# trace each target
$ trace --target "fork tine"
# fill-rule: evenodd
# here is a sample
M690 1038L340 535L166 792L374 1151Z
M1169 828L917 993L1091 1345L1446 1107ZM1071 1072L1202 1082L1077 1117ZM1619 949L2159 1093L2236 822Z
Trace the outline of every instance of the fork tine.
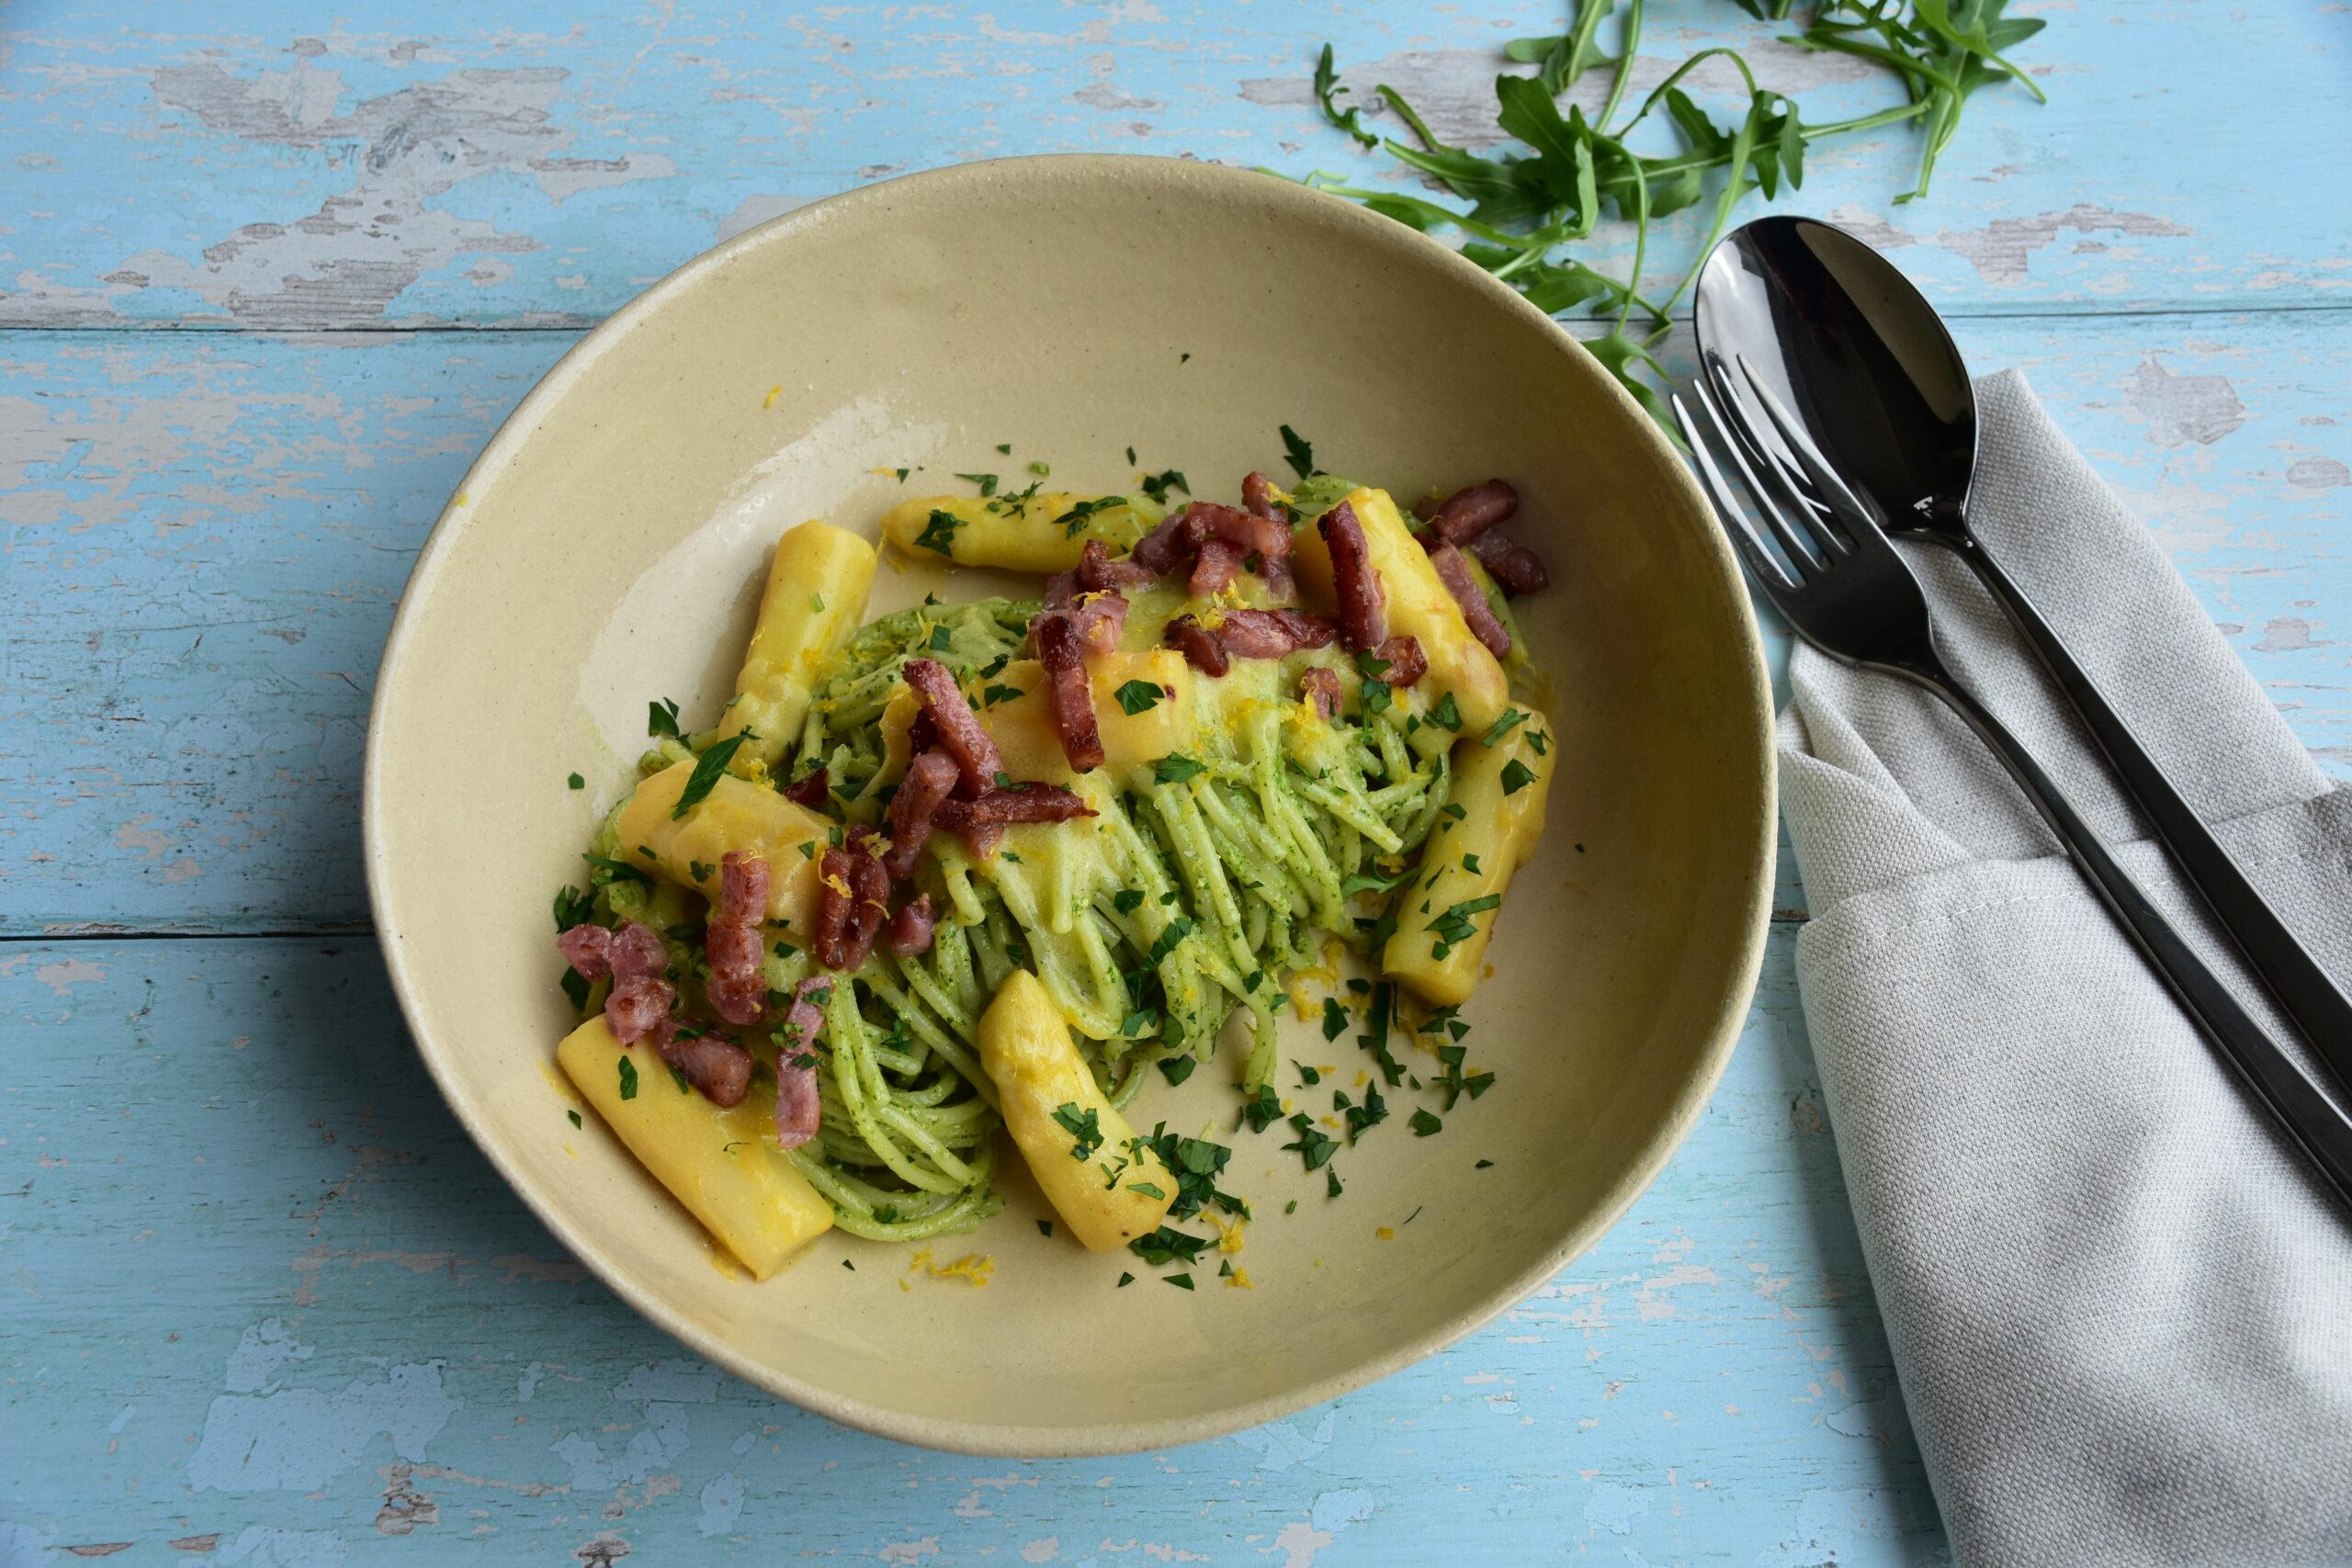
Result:
M1808 580L1828 567L1827 551L1810 544L1784 513L1791 506L1809 517L1812 512L1800 496L1788 487L1779 470L1767 465L1766 471L1783 480L1778 490L1761 483L1740 445L1729 433L1732 422L1723 410L1721 401L1702 376L1693 383L1693 389L1754 502L1757 510L1801 578Z
M1833 525L1834 508L1812 485L1806 468L1793 458L1777 438L1777 427L1749 406L1749 400L1719 355L1707 352L1702 355L1702 372L1726 423L1749 462L1758 470L1770 469L1781 482L1782 493L1795 498L1817 553L1825 558L1851 554L1849 540Z
M1678 392L1668 396L1678 422L1691 450L1702 479L1724 532L1769 594L1776 600L1800 591L1800 585L1776 562L1738 506L1713 459L1707 436ZM1713 431L1717 439L1729 441L1719 429Z
M1849 488L1795 419L1753 369L1743 355L1736 360L1744 378L1781 439L1816 491L1825 497L1838 525L1851 532L1863 526L1883 534L1872 508Z

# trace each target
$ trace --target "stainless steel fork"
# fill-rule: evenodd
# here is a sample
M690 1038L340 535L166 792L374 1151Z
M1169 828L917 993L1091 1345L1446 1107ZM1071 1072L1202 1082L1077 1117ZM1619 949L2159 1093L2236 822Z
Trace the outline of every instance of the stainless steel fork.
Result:
M1763 455L1762 443L1738 440L1724 406L1732 391L1727 367L1712 359L1693 386L1699 413L1678 393L1671 401L1720 524L1765 592L1805 641L1841 662L1903 677L1932 692L1962 716L2000 761L2146 961L2249 1087L2282 1123L2344 1202L2352 1207L2352 1122L2247 1012L2135 883L2013 734L1953 676L1936 649L1932 615L1917 581L1866 510L1827 467L1806 461L1803 441L1786 443L1815 491L1829 501L1836 525L1805 501L1792 477ZM1787 562L1777 560L1747 519L1710 447L1724 451ZM1794 425L1775 398L1741 366L1747 388L1785 437Z

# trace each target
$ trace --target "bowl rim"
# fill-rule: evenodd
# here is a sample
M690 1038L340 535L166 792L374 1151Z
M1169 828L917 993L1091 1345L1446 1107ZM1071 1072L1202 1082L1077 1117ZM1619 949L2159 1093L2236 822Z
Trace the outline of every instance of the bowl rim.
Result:
M1770 677L1751 599L1721 530L1706 525L1701 546L1708 568L1742 613L1733 616L1758 739L1754 756L1744 760L1760 784L1753 826L1756 871L1743 942L1694 1071L1669 1103L1659 1131L1588 1217L1540 1258L1471 1305L1383 1353L1297 1387L1191 1416L1060 1427L1019 1426L907 1414L817 1386L737 1351L643 1289L593 1235L567 1222L522 1178L487 1127L452 1060L424 1029L397 930L384 855L383 716L401 657L415 632L416 612L470 512L458 499L495 478L591 362L624 342L639 322L735 258L865 204L922 197L933 189L1057 171L1114 172L1140 179L1174 174L1353 226L1366 243L1410 250L1584 357L1701 520L1711 515L1689 468L1645 412L1568 332L1504 283L1440 243L1356 204L1268 172L1195 160L1131 154L1061 153L981 160L899 175L805 204L712 246L673 269L587 332L531 387L471 462L429 532L401 592L378 666L362 770L363 859L374 933L408 1032L449 1110L503 1181L562 1244L637 1314L693 1352L759 1389L852 1428L921 1447L982 1457L1075 1458L1158 1450L1227 1435L1338 1398L1421 1360L1486 1325L1590 1248L1649 1186L1684 1140L1725 1069L1751 1004L1769 933L1777 847L1777 772Z

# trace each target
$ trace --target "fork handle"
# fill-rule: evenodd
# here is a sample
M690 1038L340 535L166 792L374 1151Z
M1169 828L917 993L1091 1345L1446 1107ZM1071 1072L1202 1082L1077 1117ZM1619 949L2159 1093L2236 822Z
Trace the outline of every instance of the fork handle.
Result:
M2313 1162L2344 1203L2352 1206L2352 1122L2264 1031L2143 893L2012 733L1931 656L1918 656L1895 668L1950 704L1989 747L2057 836L2092 886L2163 981Z
M2021 589L1973 538L1960 552L1976 571L2090 732L2121 784L2217 919L2341 1086L2352 1089L2352 999L2348 999L2232 858L2111 705Z

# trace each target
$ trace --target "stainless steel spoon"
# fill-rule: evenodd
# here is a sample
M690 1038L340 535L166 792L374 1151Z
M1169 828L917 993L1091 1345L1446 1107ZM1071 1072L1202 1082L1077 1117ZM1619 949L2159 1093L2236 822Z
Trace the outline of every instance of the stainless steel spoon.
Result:
M1955 551L1974 570L2100 746L2118 779L2240 950L2340 1084L2352 1089L2352 1004L2231 858L2052 628L1968 526L1967 504L1974 470L1977 424L1971 378L1949 333L1927 299L1877 251L1840 229L1809 219L1774 216L1750 222L1724 237L1703 268L1695 304L1701 354L1746 365L1793 416L1837 474L1890 532L1932 540Z

